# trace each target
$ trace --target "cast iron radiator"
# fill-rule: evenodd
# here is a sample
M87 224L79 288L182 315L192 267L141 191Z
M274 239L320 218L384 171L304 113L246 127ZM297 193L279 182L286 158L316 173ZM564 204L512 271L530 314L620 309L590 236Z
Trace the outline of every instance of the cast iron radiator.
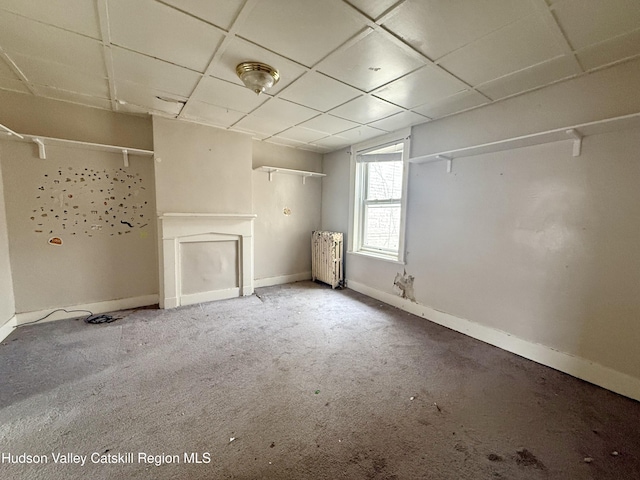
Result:
M312 232L312 281L318 280L329 285L334 289L338 286L342 286L343 282L343 234L339 232L319 231Z

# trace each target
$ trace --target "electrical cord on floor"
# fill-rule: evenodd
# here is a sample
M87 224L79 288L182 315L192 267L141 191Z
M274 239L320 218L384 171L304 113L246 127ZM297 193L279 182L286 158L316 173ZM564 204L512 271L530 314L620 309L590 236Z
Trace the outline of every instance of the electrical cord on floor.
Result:
M116 320L122 319L120 318L122 317L114 317L110 315L100 314L102 315L94 315L90 316L85 319L85 323L93 324L97 324L110 323Z
M16 328L37 323L47 318L53 314L61 311L67 313L73 313L80 312L89 313L89 315L84 319L85 323L94 324L110 323L116 320L120 320L120 317L114 317L110 315L96 315L92 312L88 310L82 309L72 310L68 310L63 308L59 308L52 311L46 315L36 320L30 322L22 323L14 328Z

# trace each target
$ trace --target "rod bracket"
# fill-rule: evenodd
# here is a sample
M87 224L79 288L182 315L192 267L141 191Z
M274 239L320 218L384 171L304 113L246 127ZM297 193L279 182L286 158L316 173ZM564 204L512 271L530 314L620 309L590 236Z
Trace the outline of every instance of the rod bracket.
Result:
M129 167L129 162L128 151L127 149L123 149L122 151L124 164L124 167Z
M39 158L43 160L47 159L46 158L46 151L44 142L41 139L37 138L33 138L33 142L38 146L39 154Z
M452 173L452 164L453 158L442 155L436 155L436 159L439 160L446 160L447 164L447 173Z
M581 152L583 136L577 129L574 128L566 130L566 134L574 139L573 148L573 157L577 157L581 155Z

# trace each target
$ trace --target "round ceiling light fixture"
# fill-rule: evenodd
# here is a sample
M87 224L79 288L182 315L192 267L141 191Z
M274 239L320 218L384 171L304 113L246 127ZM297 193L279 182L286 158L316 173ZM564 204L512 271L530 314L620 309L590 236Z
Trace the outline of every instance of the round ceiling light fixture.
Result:
M278 81L280 77L278 70L266 64L255 62L243 62L236 67L236 72L239 78L241 79L245 86L253 91L258 95L275 85Z

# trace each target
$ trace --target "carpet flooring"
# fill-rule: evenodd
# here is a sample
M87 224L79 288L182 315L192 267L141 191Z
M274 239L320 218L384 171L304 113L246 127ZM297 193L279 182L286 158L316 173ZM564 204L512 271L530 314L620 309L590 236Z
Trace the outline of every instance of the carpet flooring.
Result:
M335 290L309 282L257 289L257 295L169 310L143 309L116 313L122 318L110 324L90 325L78 318L17 328L0 346L0 479L415 479L583 479L640 479L640 403L633 401L401 311L350 290Z

